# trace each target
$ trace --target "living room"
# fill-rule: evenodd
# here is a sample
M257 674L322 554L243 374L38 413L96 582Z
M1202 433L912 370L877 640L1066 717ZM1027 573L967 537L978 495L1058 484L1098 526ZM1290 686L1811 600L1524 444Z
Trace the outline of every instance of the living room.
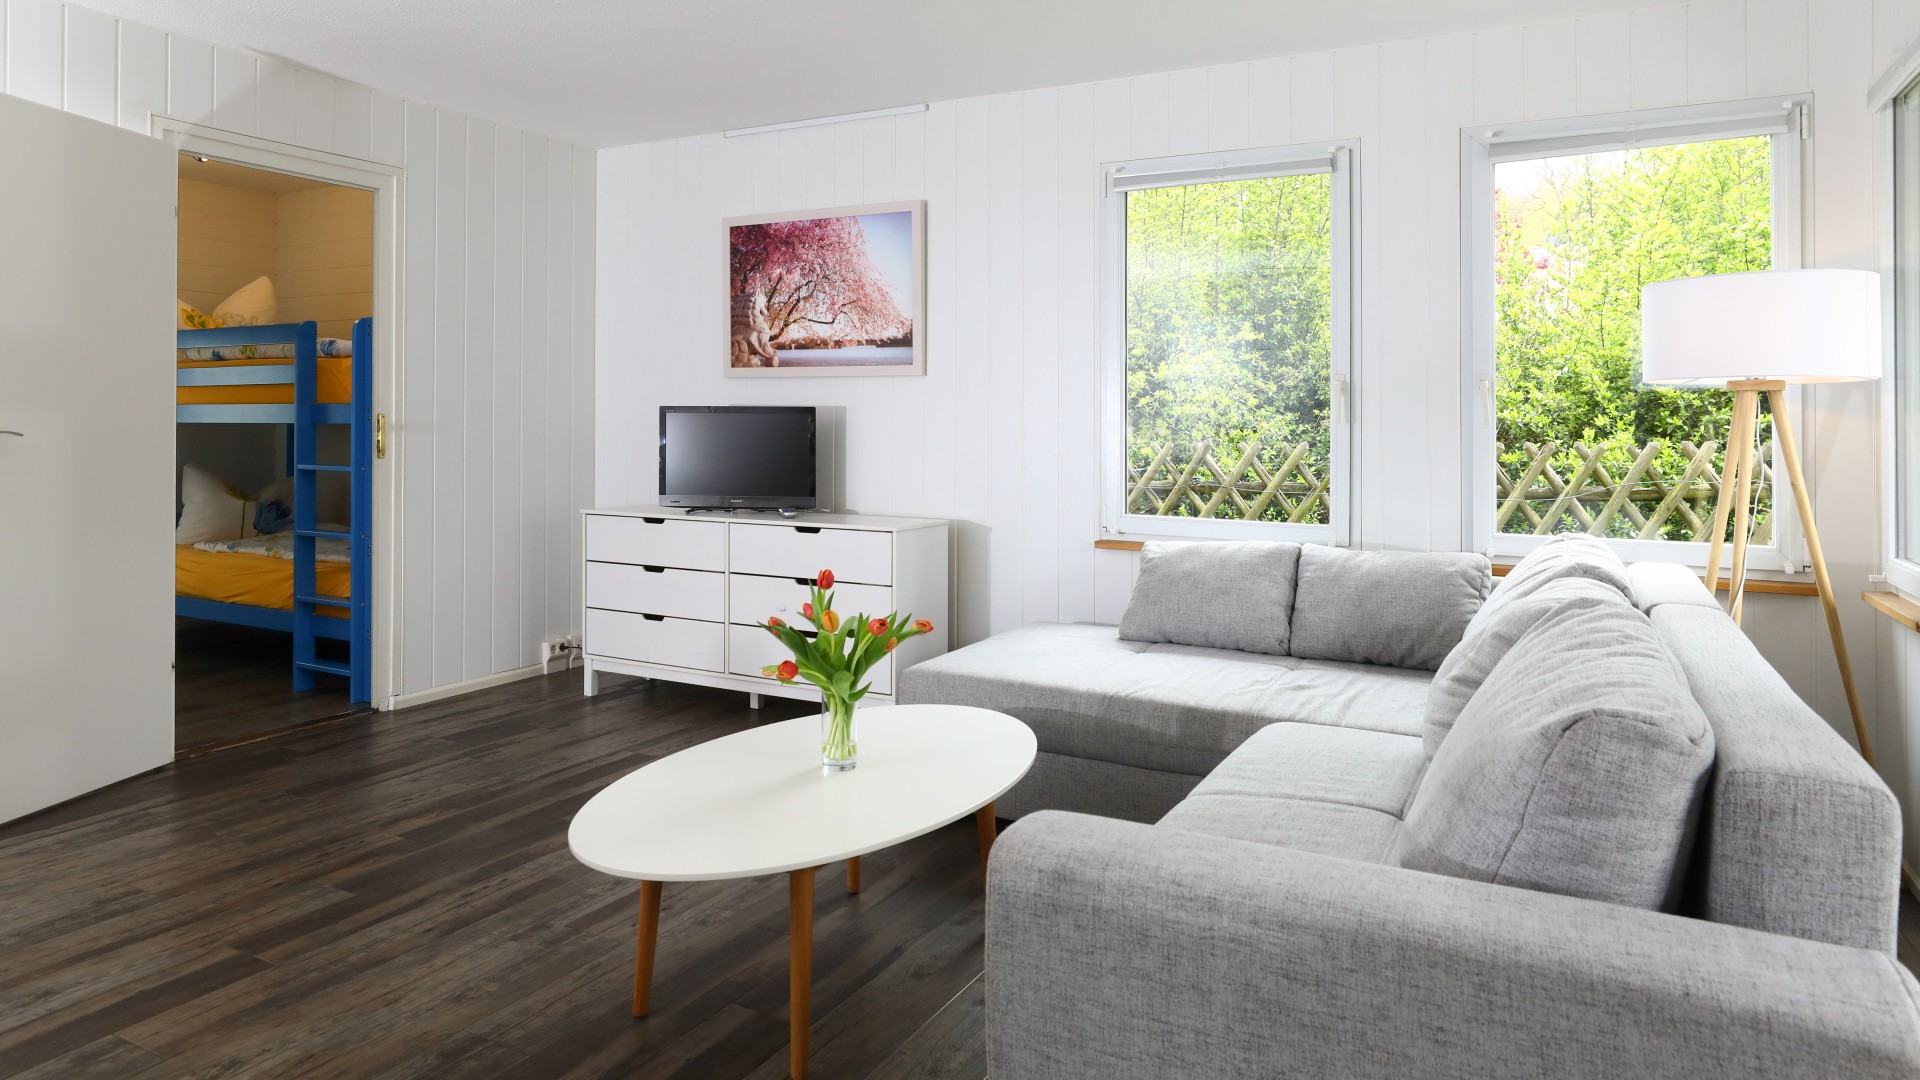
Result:
M742 44L739 27L788 24L780 8L219 5L201 0L1 0L0 124L20 151L6 197L10 359L0 361L0 483L15 508L0 559L9 648L0 664L0 1076L1911 1076L1920 1073L1920 455L1920 4L1906 0L1195 5L852 5L808 16L829 60ZM323 261L271 270L280 309L233 316L242 293L188 306L175 264L181 170L236 168L365 191L373 218L367 318L326 339L290 303L347 274ZM189 424L274 426L260 485L214 478L227 532L186 538L180 434ZM177 743L189 672L259 722L221 743ZM272 573L279 600L187 593L185 562ZM245 638L260 667L187 652L186 621ZM209 217L195 257L224 271L233 240ZM166 597L164 490L175 498L174 609ZM356 501L334 514L315 490L337 476ZM172 390L145 352L176 352Z

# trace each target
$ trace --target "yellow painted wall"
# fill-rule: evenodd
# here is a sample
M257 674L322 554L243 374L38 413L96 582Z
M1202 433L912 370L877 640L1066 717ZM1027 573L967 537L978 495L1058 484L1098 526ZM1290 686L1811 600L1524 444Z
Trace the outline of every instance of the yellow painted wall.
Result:
M316 319L322 337L350 338L352 320L372 314L373 272L373 193L344 187L326 187L278 195L277 268L274 279L283 318Z
M270 193L223 186L182 177L179 184L179 298L207 313L238 289L263 274L272 275L277 270L278 226L278 197Z

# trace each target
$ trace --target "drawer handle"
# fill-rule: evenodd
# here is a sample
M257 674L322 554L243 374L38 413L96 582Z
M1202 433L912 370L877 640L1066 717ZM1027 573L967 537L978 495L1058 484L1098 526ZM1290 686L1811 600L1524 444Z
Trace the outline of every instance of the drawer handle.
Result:
M642 618L648 621L655 622L661 622L665 620L666 616L651 614L646 614L642 613Z
M803 586L811 586L815 583L813 579L797 577L792 579L795 584Z
M655 525L664 523L665 518L655 517L643 517L639 519L648 524L653 524Z
M793 531L803 534L818 534L822 532L822 528L816 526L812 527L806 526L795 526Z
M644 572L656 574L665 572L665 566L653 566L643 565L641 568Z

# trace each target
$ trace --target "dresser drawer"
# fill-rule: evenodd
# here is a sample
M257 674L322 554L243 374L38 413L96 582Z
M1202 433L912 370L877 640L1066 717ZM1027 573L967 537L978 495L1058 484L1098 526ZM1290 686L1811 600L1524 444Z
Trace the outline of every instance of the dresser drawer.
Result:
M730 569L733 573L812 579L820 570L830 569L839 581L883 585L892 585L892 533L846 530L813 527L735 524L729 529Z
M586 603L588 607L720 622L725 608L725 575L714 572L673 569L617 563L588 562L586 572Z
M672 618L652 618L641 614L588 608L586 615L586 651L591 654L638 662L718 672L724 670L724 629L723 624Z
M810 597L811 579L806 579L734 574L729 577L728 620L734 623L763 625L767 617L776 615L797 626L804 620L798 610ZM871 616L884 616L892 611L891 587L837 582L833 590L835 611L847 618L863 612Z
M588 515L586 523L586 556L589 561L659 566L683 569L717 571L724 570L724 524L671 518L652 518Z
M760 668L793 658L792 654L781 641L765 629L753 626L733 625L728 627L728 669L732 674L763 678ZM868 672L867 682L871 684L871 694L892 695L893 656L886 656ZM804 679L796 679L796 685L811 687Z

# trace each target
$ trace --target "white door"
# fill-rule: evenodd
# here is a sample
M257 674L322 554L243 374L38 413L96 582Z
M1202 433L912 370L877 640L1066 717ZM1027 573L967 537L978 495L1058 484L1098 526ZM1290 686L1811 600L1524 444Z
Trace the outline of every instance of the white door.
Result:
M171 761L173 735L172 629L173 365L176 163L172 148L158 140L15 98L0 96L0 414L0 526L0 821L9 820Z

